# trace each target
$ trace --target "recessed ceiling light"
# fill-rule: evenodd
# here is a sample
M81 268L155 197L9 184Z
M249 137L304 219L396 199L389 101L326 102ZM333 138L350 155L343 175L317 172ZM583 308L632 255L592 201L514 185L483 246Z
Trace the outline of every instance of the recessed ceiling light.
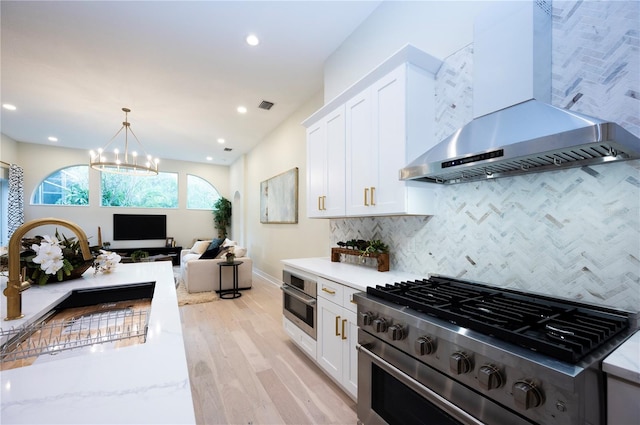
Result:
M247 108L243 106L239 106L237 109L237 113L238 112L242 114L245 114L247 112Z
M260 42L257 36L253 34L249 34L246 38L246 42L251 46L257 46L259 43Z
M15 106L11 104L3 104L2 106L3 108L8 110L15 111L17 109L16 106Z
M207 156L206 159L208 161L212 161L213 158L211 156Z
M47 138L49 139L48 140L52 142L57 142L58 140L58 138L56 137L51 136Z
M225 143L225 139L221 138L218 138L217 141L219 144L223 144Z

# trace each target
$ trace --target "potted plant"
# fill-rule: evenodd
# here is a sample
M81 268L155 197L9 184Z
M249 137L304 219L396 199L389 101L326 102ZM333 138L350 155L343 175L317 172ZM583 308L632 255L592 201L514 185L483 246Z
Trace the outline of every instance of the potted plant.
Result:
M228 252L227 252L225 256L227 264L231 264L235 261L235 257L234 246L230 247Z
M368 257L374 254L384 253L388 253L389 249L388 246L379 240L371 240L368 244L364 249L360 249L360 256L362 260L364 257Z
M220 197L213 205L213 213L215 226L218 230L218 237L222 238L226 238L227 234L227 229L231 223L232 205L230 201L223 197Z
M20 269L26 268L26 279L33 283L42 285L79 278L86 270L92 266L94 259L84 260L79 240L74 237L68 238L56 230L54 236L48 235L22 239L21 243L23 250L20 254ZM4 254L0 259L0 264L8 266L8 255Z
M136 250L131 253L131 260L134 262L143 262L147 260L149 256L149 253L145 251L140 250Z

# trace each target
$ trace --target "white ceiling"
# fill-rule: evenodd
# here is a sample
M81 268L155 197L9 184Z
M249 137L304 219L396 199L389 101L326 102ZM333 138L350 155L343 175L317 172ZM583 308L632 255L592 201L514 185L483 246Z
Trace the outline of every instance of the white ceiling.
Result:
M103 147L114 136L124 119L123 107L130 108L129 120L132 129L148 153L166 159L205 162L208 155L214 158L210 163L228 165L249 150L313 95L323 89L323 62L378 5L381 1L197 1L123 1L47 1L43 2L2 0L0 4L1 22L1 102L16 105L17 111L0 110L0 131L16 141L88 149ZM256 47L247 46L244 38L254 32L262 42ZM262 99L276 104L268 111L257 108ZM235 109L241 104L249 111L241 116ZM223 146L215 142L219 137L227 140ZM48 136L56 136L59 142L48 142ZM223 152L224 147L232 148L232 152Z

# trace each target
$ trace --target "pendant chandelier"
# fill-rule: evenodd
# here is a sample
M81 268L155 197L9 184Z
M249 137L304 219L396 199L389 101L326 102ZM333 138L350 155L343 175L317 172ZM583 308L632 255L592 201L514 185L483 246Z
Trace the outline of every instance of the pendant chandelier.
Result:
M96 151L90 151L90 164L91 168L104 172L119 174L147 176L158 174L158 158L154 159L144 151L142 145L133 132L127 118L128 114L131 110L127 108L121 108L125 113L125 119L120 129L103 148L101 148ZM136 150L130 150L129 141L129 132L138 144L144 155L140 156ZM124 146L109 148L116 138L124 129Z

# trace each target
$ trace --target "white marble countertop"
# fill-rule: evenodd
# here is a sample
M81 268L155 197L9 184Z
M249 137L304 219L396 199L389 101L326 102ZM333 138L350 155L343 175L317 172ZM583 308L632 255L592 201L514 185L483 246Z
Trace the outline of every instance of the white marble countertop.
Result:
M366 291L367 286L383 285L387 283L393 283L405 280L420 279L427 277L404 272L395 271L379 272L375 268L347 263L335 262L331 262L330 257L317 257L315 258L287 259L281 261L286 265L334 281L361 291Z
M1 326L5 329L31 321L47 311L74 288L110 286L152 281L156 282L149 320L147 342L129 347L101 349L100 345L61 353L29 366L0 372L1 424L195 424L195 419L181 325L173 274L170 262L152 262L148 263L121 264L111 273L94 275L91 268L80 279L33 287L24 292L22 296L24 319L2 322ZM6 298L2 296L1 315L6 318ZM2 278L2 287L6 287L6 278Z
M603 361L603 370L604 372L640 385L640 331L634 334L621 345Z

